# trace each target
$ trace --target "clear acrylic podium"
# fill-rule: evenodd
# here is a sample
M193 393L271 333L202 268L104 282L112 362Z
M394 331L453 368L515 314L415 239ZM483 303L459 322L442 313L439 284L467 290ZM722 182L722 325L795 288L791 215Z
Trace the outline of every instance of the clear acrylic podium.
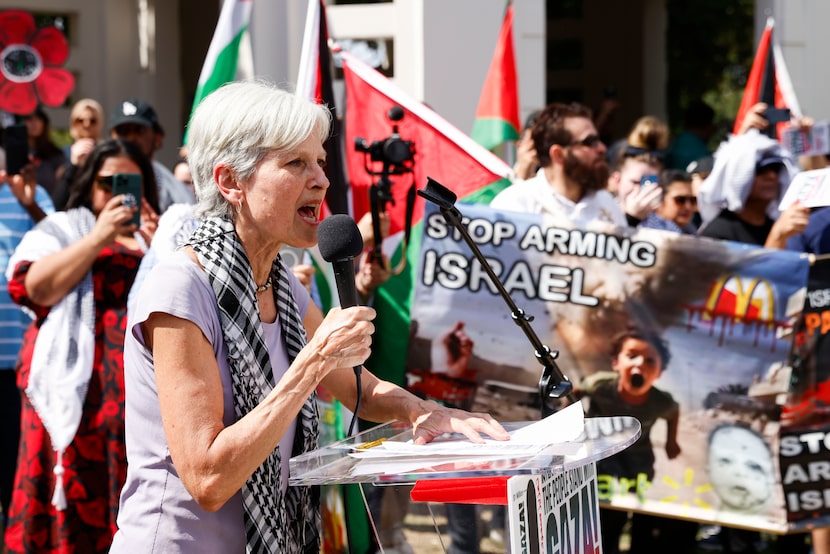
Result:
M623 450L635 442L641 433L640 421L628 416L585 418L583 435L571 442L541 446L535 453L526 455L442 456L401 456L386 460L358 458L352 455L384 441L408 442L412 439L411 425L401 423L387 423L343 440L291 459L289 485L296 486L370 483L377 486L415 484L410 497L417 501L512 505L508 493L510 479L537 476L555 477L583 468ZM534 422L503 423L509 432ZM595 495L591 501L596 508Z

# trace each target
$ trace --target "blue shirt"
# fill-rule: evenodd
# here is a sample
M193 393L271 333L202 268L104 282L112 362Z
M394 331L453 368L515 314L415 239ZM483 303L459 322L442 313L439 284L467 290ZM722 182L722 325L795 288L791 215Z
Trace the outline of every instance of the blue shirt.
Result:
M17 361L23 335L32 320L11 299L8 292L8 283L5 273L11 256L25 233L34 227L35 223L25 209L21 206L8 185L4 183L0 185L0 270L0 341L0 370L13 370ZM47 215L55 211L51 198L45 189L38 185L35 198L38 205Z
M811 212L808 224L803 233L789 238L787 244L787 249L789 250L807 253L818 254L830 253L830 207L822 207Z

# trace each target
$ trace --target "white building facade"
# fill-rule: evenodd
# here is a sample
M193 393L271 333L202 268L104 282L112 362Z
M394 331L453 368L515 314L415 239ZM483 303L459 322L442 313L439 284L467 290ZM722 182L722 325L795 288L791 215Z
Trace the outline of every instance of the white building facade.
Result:
M195 84L221 5L219 0L0 0L0 9L24 9L37 14L65 17L71 52L66 67L77 76L76 88L66 106L49 110L55 128L66 128L70 102L85 97L96 98L108 111L122 99L136 95L154 105L168 134L159 159L171 165L182 136ZM605 86L613 85L624 91L623 104L628 111L626 123L645 113L666 117L664 33L666 18L664 0L641 0L632 3L585 0L583 22L551 21L546 17L546 0L515 0L514 34L522 117L544 105L551 89L584 90L584 102L595 107ZM415 98L423 101L465 133L471 131L480 92L495 47L506 0L398 0L363 4L329 4L329 32L334 39L382 40L388 45L395 83ZM820 60L830 43L823 24L830 19L830 3L823 0L756 0L756 39L770 14L776 18L776 38L781 45L804 113L819 119L830 119L830 110L823 101L822 92L830 89L830 77ZM290 87L296 79L308 0L253 0L252 43L256 75ZM584 69L551 72L547 66L548 33L554 36L576 32L583 40ZM629 39L609 43L604 39L626 27Z

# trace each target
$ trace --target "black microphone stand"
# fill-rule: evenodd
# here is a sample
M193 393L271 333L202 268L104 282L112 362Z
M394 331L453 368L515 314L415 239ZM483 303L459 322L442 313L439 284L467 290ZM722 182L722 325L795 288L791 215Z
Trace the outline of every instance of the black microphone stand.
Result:
M556 365L555 360L558 356L558 351L552 351L540 341L530 325L534 316L528 316L521 308L517 307L479 248L472 239L462 221L462 215L454 205L457 198L454 193L433 179L428 177L427 189L417 191L419 195L438 206L446 222L453 226L461 235L476 257L510 309L513 321L520 327L533 346L536 358L544 368L538 384L541 403L542 418L556 412L558 407L553 401L565 398L571 403L578 401L573 393L573 385Z

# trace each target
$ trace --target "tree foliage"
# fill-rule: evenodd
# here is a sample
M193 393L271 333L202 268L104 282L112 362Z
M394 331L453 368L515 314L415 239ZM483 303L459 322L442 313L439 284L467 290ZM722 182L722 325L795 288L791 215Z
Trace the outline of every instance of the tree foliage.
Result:
M669 117L673 130L678 130L683 125L683 115L686 107L696 100L704 100L715 110L717 127L724 129L731 128L731 122L736 115L755 50L754 0L666 0L668 23L666 42L668 71L667 93Z

